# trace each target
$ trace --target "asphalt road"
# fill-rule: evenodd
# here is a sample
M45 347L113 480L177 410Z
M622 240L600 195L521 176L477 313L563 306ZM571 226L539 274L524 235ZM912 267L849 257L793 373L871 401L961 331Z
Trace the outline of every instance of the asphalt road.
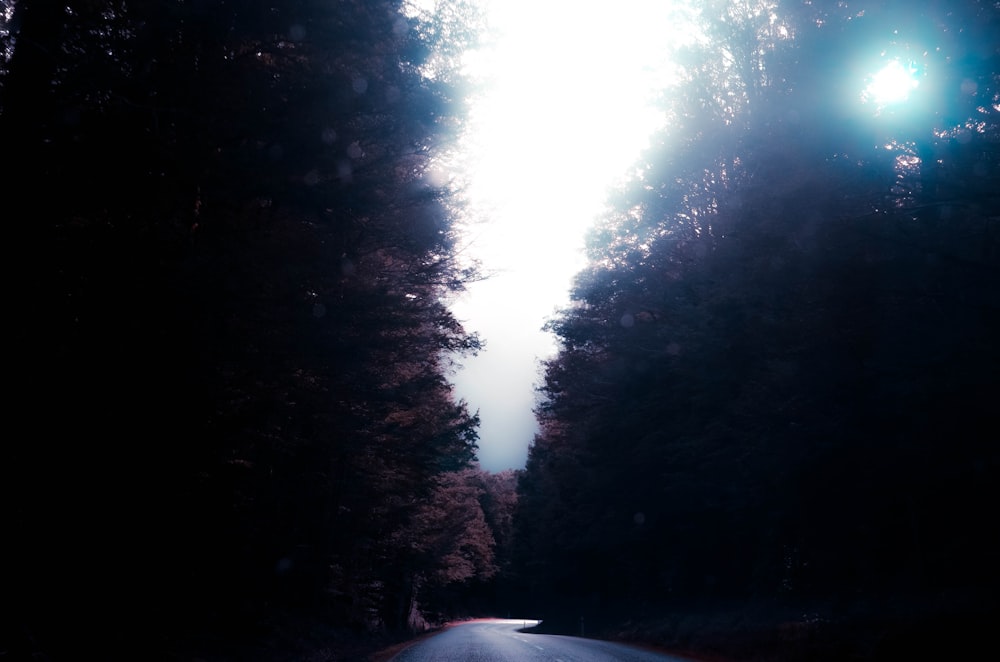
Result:
M400 652L389 662L626 662L689 662L682 658L646 651L625 645L602 641L557 635L529 634L517 632L527 624L530 628L536 621L496 619L470 622L453 626Z

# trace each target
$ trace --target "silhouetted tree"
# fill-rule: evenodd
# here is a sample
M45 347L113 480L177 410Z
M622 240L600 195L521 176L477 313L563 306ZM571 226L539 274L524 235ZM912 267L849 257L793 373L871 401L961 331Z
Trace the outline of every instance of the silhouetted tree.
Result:
M16 428L32 432L3 451L4 508L11 511L4 575L13 631L10 650L57 657L122 649L126 641L166 650L208 637L249 643L282 609L298 609L363 629L400 625L386 606L396 598L394 542L422 508L443 507L439 480L471 465L478 422L447 384L448 357L479 348L447 309L447 297L475 274L454 259L456 196L428 174L461 124L447 46L423 18L386 2L172 3L90 2L16 2L0 88L0 133L6 170L4 209L24 286L13 288L11 314L15 342ZM440 569L439 560L415 555L411 570L429 576Z
M840 604L846 611L905 595L928 609L982 610L997 576L980 551L986 543L978 506L996 498L985 477L996 473L998 456L988 441L987 394L997 393L997 354L989 340L998 330L996 247L990 220L997 214L996 114L996 52L951 40L967 25L980 35L996 31L996 9L978 2L949 13L934 4L828 8L767 3L711 3L703 10L711 40L682 54L686 74L678 88L664 94L671 123L636 167L637 176L611 195L611 209L590 235L589 264L577 277L573 304L549 322L562 343L559 355L547 362L538 413L541 428L519 483L514 574L538 604L593 613L639 612L679 602L785 598ZM917 48L915 21L935 67L941 104L868 121L841 103L848 85L834 66L876 34L896 49ZM962 594L962 603L933 604L943 590Z

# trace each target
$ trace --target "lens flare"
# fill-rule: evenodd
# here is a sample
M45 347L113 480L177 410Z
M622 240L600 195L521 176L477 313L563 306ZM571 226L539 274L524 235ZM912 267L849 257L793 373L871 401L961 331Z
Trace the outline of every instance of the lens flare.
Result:
M919 85L919 81L917 77L917 68L912 64L905 64L897 60L892 60L872 76L862 96L863 100L874 103L879 106L884 106L901 103L907 101L912 93Z

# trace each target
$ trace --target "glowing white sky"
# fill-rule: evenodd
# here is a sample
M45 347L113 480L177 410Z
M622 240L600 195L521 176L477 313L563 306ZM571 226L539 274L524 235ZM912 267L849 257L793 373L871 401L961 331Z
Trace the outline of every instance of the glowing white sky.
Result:
M568 291L575 273L583 266L583 236L601 211L608 187L625 174L664 117L651 98L673 84L672 50L696 39L694 0L480 0L488 13L488 46L466 56L467 71L477 83L478 94L469 99L470 130L460 145L460 162L474 216L482 220L468 228L466 253L481 260L485 270L496 275L472 286L453 306L456 316L485 339L488 348L477 357L465 359L465 367L452 377L457 391L481 417L479 458L484 469L523 468L529 445L537 429L533 411L541 370L539 360L555 354L555 339L541 330L546 320L568 301ZM862 96L880 107L905 100L917 85L913 67L892 61L874 74ZM412 0L428 9L437 0Z
M675 3L663 0L625 0L585 3L557 0L486 0L492 46L467 56L468 71L482 84L483 92L469 103L471 129L461 148L473 211L483 220L469 229L467 252L479 258L494 277L474 285L452 306L457 317L486 340L487 349L476 358L468 358L453 379L457 392L481 417L479 458L483 467L491 471L522 467L537 425L533 413L536 384L541 381L538 360L555 352L554 339L540 329L555 310L566 304L573 275L583 266L583 235L602 208L607 188L634 162L663 116L650 103L651 95L672 82L668 50L687 36Z

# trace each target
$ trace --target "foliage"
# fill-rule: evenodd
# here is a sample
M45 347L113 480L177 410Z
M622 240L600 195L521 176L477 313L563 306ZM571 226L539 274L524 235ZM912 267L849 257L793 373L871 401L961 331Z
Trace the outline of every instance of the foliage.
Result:
M480 347L446 308L448 297L476 274L453 260L455 192L429 174L460 126L453 79L427 77L420 58L437 57L436 31L389 1L293 2L16 2L12 52L1 71L0 134L6 166L4 218L18 252L11 274L11 336L17 347L13 428L26 432L4 450L5 553L4 598L16 616L9 650L58 658L139 641L168 649L189 639L259 637L279 610L305 610L358 630L401 627L416 579L446 572L431 554L409 554L399 567L400 548L431 549L443 541L422 523L429 510L450 508L453 494L439 485L473 466L478 420L450 391L448 358ZM453 525L475 542L476 561L462 576L491 576L493 562L481 512Z
M663 95L672 121L635 168L636 175L612 195L608 213L589 237L590 265L577 276L572 305L549 322L562 348L547 364L537 412L541 427L519 485L514 574L534 607L585 614L636 614L737 600L797 600L848 610L864 596L914 596L942 611L988 609L998 576L986 554L985 505L997 499L994 477L1000 460L990 439L989 401L1000 391L994 338L1000 329L996 229L1000 200L997 196L997 53L952 40L965 30L995 37L1000 15L985 2L946 12L931 3L913 16L912 3L849 3L831 12L813 3L739 3L705 3L704 32L713 38L683 54L687 72L681 84ZM859 112L819 100L843 95L831 61L888 26L901 28L892 47L917 46L915 23L939 73L939 105L862 122Z

